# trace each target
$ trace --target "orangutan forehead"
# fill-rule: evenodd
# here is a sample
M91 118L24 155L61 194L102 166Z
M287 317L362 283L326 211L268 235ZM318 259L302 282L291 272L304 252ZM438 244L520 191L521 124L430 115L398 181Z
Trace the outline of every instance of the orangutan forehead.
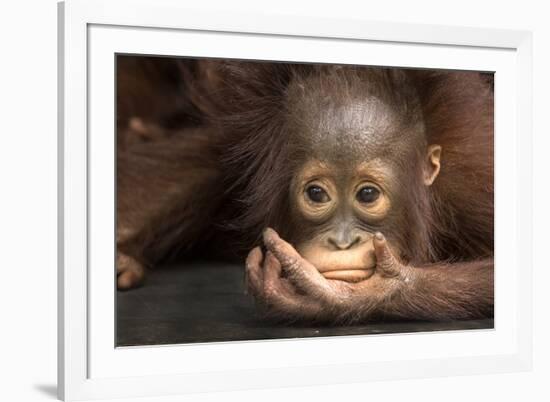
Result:
M403 117L391 106L376 97L372 96L362 99L350 99L346 102L336 103L329 100L320 100L316 102L312 99L305 99L303 103L297 104L290 123L300 142L315 154L325 157L343 158L357 160L375 156L385 149L392 138L404 136L407 129L403 122Z
M371 97L363 100L351 100L345 104L329 105L325 106L317 104L305 108L304 113L307 134L315 141L332 144L330 146L341 146L345 143L352 147L370 145L381 141L382 137L386 137L397 128L397 115L390 107L375 97ZM345 141L341 140L345 137Z
M367 160L386 152L389 146L394 143L402 147L412 147L424 141L424 131L418 95L415 89L403 75L388 71L384 73L372 69L350 70L349 74L342 74L343 68L327 68L319 74L296 79L289 84L286 105L288 111L289 127L293 132L293 137L307 149L323 159L328 158L338 160Z

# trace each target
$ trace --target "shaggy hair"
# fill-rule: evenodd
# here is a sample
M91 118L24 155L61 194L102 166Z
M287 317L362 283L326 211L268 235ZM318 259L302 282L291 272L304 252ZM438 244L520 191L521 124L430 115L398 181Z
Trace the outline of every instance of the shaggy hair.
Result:
M331 94L330 103L341 104L361 96L374 96L391 106L398 119L395 124L406 126L423 125L421 144L438 144L442 146L441 172L432 187L426 188L417 181L405 180L406 212L401 225L409 229L396 231L397 241L410 259L421 262L469 260L493 255L493 93L486 76L471 72L443 72L350 66L228 61L201 61L197 70L201 76L190 95L219 133L217 138L225 194L232 204L227 206L223 222L226 230L238 232L243 249L258 241L262 229L271 225L287 238L295 232L289 219L288 185L300 162L304 160L303 152L291 138L290 117L296 114L296 100L304 104L324 101L322 95ZM411 144L402 137L388 139L388 149L394 153L396 144ZM404 160L402 169L412 176L419 178L421 173L410 168L411 160ZM303 99L295 99L301 89ZM414 156L420 161L424 153Z

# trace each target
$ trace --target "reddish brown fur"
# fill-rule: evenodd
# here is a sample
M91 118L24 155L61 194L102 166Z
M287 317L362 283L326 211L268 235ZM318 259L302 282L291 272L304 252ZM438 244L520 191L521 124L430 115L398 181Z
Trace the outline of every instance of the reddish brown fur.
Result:
M262 230L268 226L275 227L284 238L293 239L298 231L291 220L287 188L304 151L289 141L288 84L316 75L333 74L343 83L352 87L366 80L394 104L402 105L402 117L405 122L423 116L428 143L443 145L441 173L429 191L416 184L408 185L403 195L407 200L408 212L395 230L395 241L399 243L407 260L419 268L421 278L412 292L402 292L386 301L381 309L358 305L346 314L339 312L340 320L355 321L378 316L433 319L466 318L493 316L493 93L486 77L476 73L381 69L243 62L176 62L184 91L174 94L175 113L195 116L205 123L193 132L183 124L178 129L168 128L160 112L149 115L139 108L121 107L131 95L120 85L118 102L125 116L144 116L163 127L167 135L152 144L139 144L118 153L118 175L117 226L119 233L128 233L119 240L119 251L137 258L145 264L153 264L176 251L189 250L199 243L206 244L214 236L222 236L216 245L239 255L258 244ZM156 81L166 82L166 77L157 75L149 81L150 88L143 88L132 96L138 104L157 90ZM410 168L406 162L404 168L412 174L408 182L417 183L418 171ZM336 321L328 315L317 319ZM414 103L420 100L421 113Z
M443 145L444 159L440 175L434 184L434 199L432 204L437 220L432 232L433 242L439 259L466 260L493 256L494 177L493 166L493 117L494 109L493 92L485 77L474 73L458 72L451 73L417 73L422 81L420 92L424 106L424 115L430 142Z
M398 102L403 98L398 89L409 88L404 81L413 79L422 102L428 142L443 145L443 165L429 200L424 200L417 186L410 188L409 198L415 200L409 205L430 204L420 206L414 221L421 222L428 234L418 237L419 242L431 244L427 255L430 261L447 260L464 260L492 255L493 245L493 94L485 79L476 73L450 72L410 71L407 79L391 70L343 67L339 70L347 79L349 75L378 80L384 94L393 96L392 102ZM296 150L284 148L287 142L285 117L287 113L285 101L286 90L289 82L309 75L330 73L330 67L261 63L235 63L218 64L218 73L225 79L212 90L211 103L220 102L207 111L224 130L225 136L220 139L224 150L221 161L228 189L239 194L231 197L243 204L235 221L235 230L257 239L265 226L273 226L287 236L288 215L284 192L272 192L274 188L286 188L295 169ZM199 96L206 96L202 87ZM392 78L384 79L385 74Z

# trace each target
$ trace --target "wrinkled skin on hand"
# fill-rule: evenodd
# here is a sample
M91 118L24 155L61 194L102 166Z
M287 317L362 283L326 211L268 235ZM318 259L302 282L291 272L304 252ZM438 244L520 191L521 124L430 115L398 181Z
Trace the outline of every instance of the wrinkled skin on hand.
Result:
M374 274L367 280L355 283L326 279L311 263L306 260L288 243L279 237L278 233L269 228L264 231L263 240L266 250L265 256L260 247L254 248L249 254L246 261L246 281L247 289L267 316L288 321L310 321L314 322L327 321L338 323L348 323L367 319L377 313L381 313L386 302L400 293L401 289L412 281L413 269L399 262L392 253L384 236L380 232L375 235L373 240L377 263Z

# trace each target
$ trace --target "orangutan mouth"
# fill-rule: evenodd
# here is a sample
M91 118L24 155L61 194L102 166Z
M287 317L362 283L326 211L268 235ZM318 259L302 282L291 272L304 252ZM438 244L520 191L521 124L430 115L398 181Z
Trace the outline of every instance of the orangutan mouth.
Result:
M365 280L371 277L374 273L376 264L376 260L371 241L364 246L348 250L341 250L311 249L303 250L302 256L314 265L325 278L350 282L357 282Z

